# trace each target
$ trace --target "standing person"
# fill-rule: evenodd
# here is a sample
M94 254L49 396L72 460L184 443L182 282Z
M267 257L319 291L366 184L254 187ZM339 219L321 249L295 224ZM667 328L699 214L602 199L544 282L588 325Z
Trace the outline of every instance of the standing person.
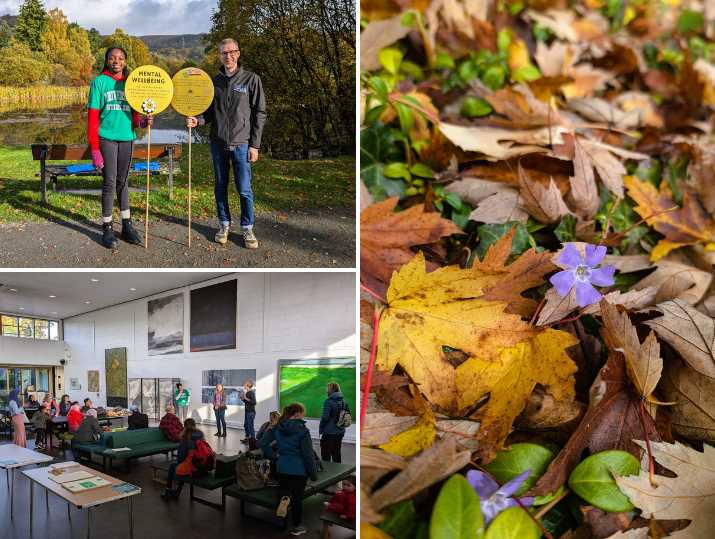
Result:
M296 536L306 534L307 530L302 524L302 503L303 495L308 478L317 481L317 473L310 433L303 419L305 415L305 409L301 403L294 403L285 407L281 416L278 426L266 432L261 438L260 447L266 457L272 459L274 451L272 442L277 442L277 450L278 454L277 465L279 488L281 495L281 500L275 514L280 517L286 517L289 505L291 509L293 526L289 533Z
M319 427L321 454L321 460L341 463L341 446L345 431L344 427L338 425L340 413L343 409L348 409L343 397L339 384L335 382L329 382L327 385L327 397L323 404L323 409Z
M219 56L222 66L219 73L213 77L215 96L210 108L200 117L187 117L187 128L211 123L210 143L215 180L215 197L220 228L215 236L215 241L221 244L227 243L231 222L231 218L228 200L228 189L230 169L233 165L236 187L240 197L241 215L240 223L245 247L252 249L258 248L258 241L253 231L254 219L254 208L251 163L258 161L262 132L266 117L265 97L260 76L241 67L239 45L233 38L222 40L218 48Z
M242 442L247 443L250 438L256 438L256 435L254 423L256 414L255 408L256 404L256 395L253 380L247 379L244 383L244 396L242 397L245 407L245 414L244 425L245 437Z
M21 447L26 447L26 434L24 422L26 416L20 400L20 389L13 389L9 395L9 407L13 428L13 444L17 445Z
M222 384L217 384L215 387L215 392L213 401L213 405L217 427L217 431L214 436L226 437L226 427L225 414L227 406L227 398Z
M190 394L189 390L184 388L180 382L176 384L176 388L174 393L174 397L175 403L178 413L179 420L183 423L186 419L187 413L190 400Z
M71 405L70 397L66 394L61 396L61 401L59 407L59 415L65 417L68 415Z
M151 126L154 120L150 115L142 117L137 113L132 111L126 99L124 89L128 73L126 52L122 47L114 46L106 49L103 69L100 75L93 79L89 90L87 136L91 152L92 161L96 169L101 170L103 178L102 195L102 221L103 231L102 244L109 249L118 248L118 242L114 234L112 221L114 195L115 191L119 202L122 225L121 237L129 243L138 245L142 242L132 226L130 213L128 175L131 162L133 141L136 137L134 128Z
M36 432L35 447L38 450L45 450L46 435L48 427L50 423L49 404L44 403L38 411L33 416L31 420Z

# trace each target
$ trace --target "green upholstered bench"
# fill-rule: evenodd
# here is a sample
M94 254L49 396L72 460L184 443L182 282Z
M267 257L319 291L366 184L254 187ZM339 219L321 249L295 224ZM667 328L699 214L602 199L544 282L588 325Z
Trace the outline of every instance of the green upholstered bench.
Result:
M104 433L103 438L106 447L96 452L102 455L104 464L108 459L110 469L115 459L124 461L128 466L131 459L158 454L164 454L168 456L179 447L178 443L167 440L160 429L156 427L150 428ZM129 450L115 451L115 449L128 446Z
M345 519L334 513L325 511L320 517L323 525L322 530L322 539L330 539L330 528L334 525L355 531L356 527L356 519Z
M223 497L228 496L239 498L241 503L240 508L241 516L246 516L245 505L247 503L273 509L277 507L279 502L279 487L268 487L248 491L239 489L237 483L223 488ZM314 482L309 480L304 492L303 500L319 493L354 474L356 470L356 465L328 462L322 462L324 470L318 472L318 479ZM288 521L287 517L280 523L285 527Z

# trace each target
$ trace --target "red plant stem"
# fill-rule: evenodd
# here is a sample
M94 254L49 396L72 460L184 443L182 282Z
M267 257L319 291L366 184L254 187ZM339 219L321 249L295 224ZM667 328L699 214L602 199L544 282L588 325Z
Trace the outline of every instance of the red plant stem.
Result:
M376 306L373 313L373 335L371 341L370 355L366 375L365 385L363 389L363 396L361 406L360 426L362 428L365 423L369 393L370 393L372 379L376 357L377 342L379 325L382 309Z
M378 294L365 285L361 283L360 285L361 289L374 298L381 302L381 303L386 305L387 303L386 299L382 297Z
M649 465L649 476L650 484L655 487L656 485L655 479L654 477L655 473L654 466L654 459L648 434L645 423L645 415L646 411L644 402L642 400L639 405L640 418L643 430L644 438L648 455Z
M541 300L536 309L529 323L530 327L534 325L546 301L546 297L544 296Z

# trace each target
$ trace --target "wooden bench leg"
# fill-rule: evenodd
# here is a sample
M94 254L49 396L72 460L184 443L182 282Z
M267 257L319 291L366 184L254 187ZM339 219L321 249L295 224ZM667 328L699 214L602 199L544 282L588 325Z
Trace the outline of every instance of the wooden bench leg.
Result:
M331 534L330 533L331 524L327 522L323 522L322 535L322 539L329 539Z
M46 158L46 154L47 150L44 148L41 152L40 166L41 188L41 200L42 204L46 204L46 191L47 183Z

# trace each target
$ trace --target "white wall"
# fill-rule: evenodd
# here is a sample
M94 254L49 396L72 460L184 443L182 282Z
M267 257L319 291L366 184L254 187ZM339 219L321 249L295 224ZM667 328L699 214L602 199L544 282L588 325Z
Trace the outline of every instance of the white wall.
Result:
M206 282L64 320L64 336L71 358L64 370L65 388L69 388L69 378L80 378L82 391L69 392L74 401L87 397L87 370L100 370L100 393L89 395L99 405L106 405L104 366L104 349L127 347L128 378L180 378L192 394L190 414L196 419L213 422L213 412L210 406L201 403L202 371L214 369L256 369L257 411L256 428L267 419L270 411L277 409L277 363L279 359L299 359L356 356L357 341L355 331L355 274L350 273L244 273L207 282L213 283L233 278L238 279L238 328L237 349L153 356L148 356L147 317L147 300L184 291L184 349L189 351L189 290L206 285ZM243 407L230 406L225 417L229 426L243 426ZM355 425L346 432L346 441L355 441ZM308 421L311 430L317 437L317 421Z
M0 336L0 364L11 364L53 366L60 366L60 361L64 356L64 344L60 341L39 340L15 337Z

